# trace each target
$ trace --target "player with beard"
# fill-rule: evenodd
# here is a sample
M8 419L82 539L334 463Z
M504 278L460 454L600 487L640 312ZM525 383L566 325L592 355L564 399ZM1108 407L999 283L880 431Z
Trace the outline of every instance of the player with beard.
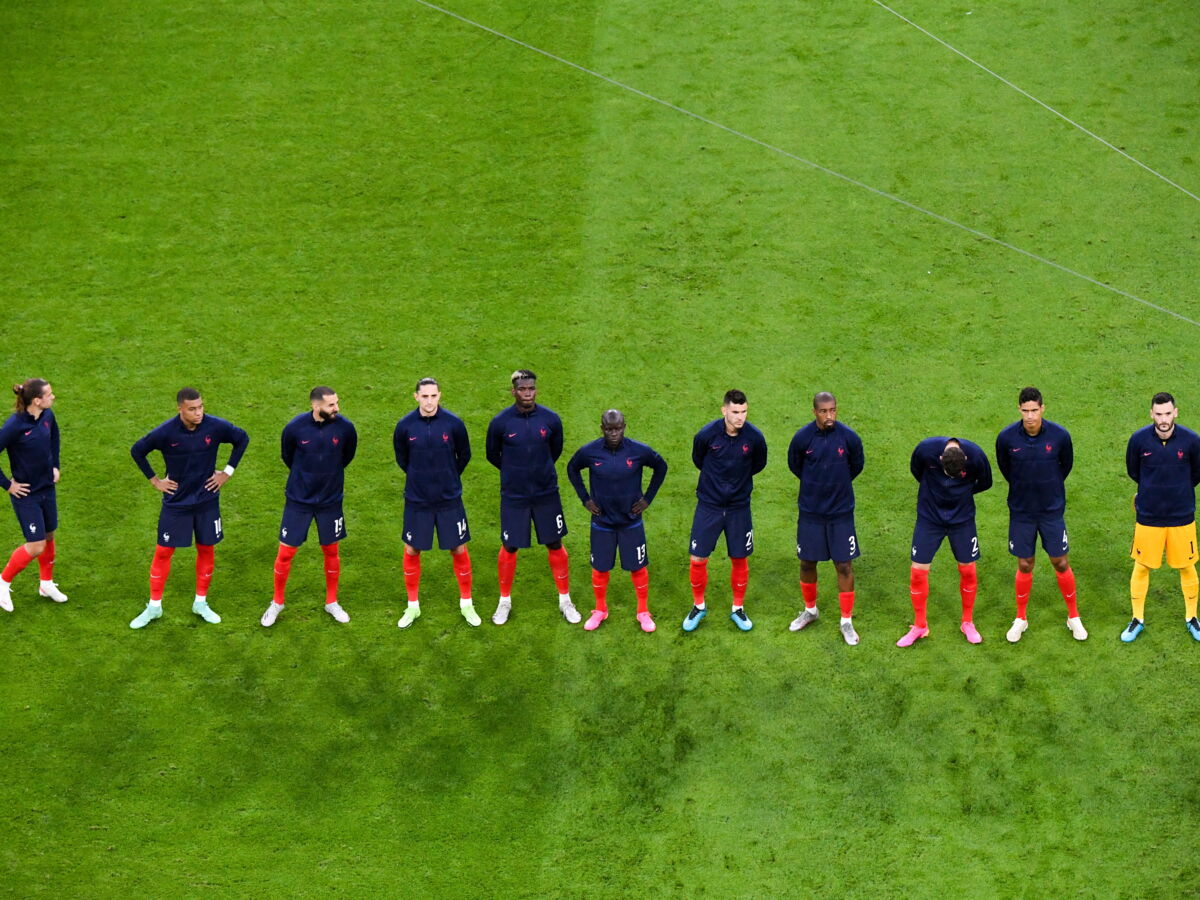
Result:
M1134 562L1131 583L1132 620L1121 635L1122 642L1132 642L1143 632L1145 621L1144 609L1151 570L1160 567L1165 552L1167 564L1178 571L1185 604L1185 624L1194 640L1200 641L1200 623L1197 619L1197 595L1200 588L1196 570L1197 557L1195 514L1195 487L1200 481L1200 435L1176 423L1178 409L1172 394L1161 392L1152 397L1150 410L1153 423L1135 432L1128 441L1126 456L1127 474L1138 486L1134 501L1136 520L1131 556Z
M837 401L832 393L821 391L813 397L814 420L797 431L789 447L788 467L801 482L798 496L797 555L800 560L800 587L805 606L788 628L798 632L817 620L817 561L834 561L841 617L839 630L847 644L856 645L860 640L851 620L855 601L853 562L861 553L854 518L855 501L852 483L864 468L863 444L856 432L837 420Z
M311 411L295 416L284 428L281 437L281 458L289 473L285 489L285 503L280 530L280 544L274 566L274 596L260 620L264 627L273 626L284 607L286 586L294 557L307 538L312 522L316 522L319 543L323 554L326 585L325 610L339 623L349 622L349 617L337 599L340 570L339 543L347 534L343 509L344 471L356 455L357 435L354 425L341 414L338 395L329 386L317 386L310 393Z

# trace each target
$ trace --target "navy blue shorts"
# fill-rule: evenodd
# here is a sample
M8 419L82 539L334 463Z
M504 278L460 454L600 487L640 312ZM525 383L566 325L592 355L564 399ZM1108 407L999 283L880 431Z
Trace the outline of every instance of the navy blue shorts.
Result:
M341 504L319 507L286 501L282 517L279 539L281 543L291 547L298 547L305 543L312 521L316 519L319 543L323 546L333 544L345 537L347 533Z
M432 550L436 530L439 549L452 550L470 541L470 534L464 505L460 499L457 503L435 509L429 508L415 508L410 504L405 503L403 521L403 542L419 552Z
M750 507L726 508L698 502L694 515L690 538L690 555L700 558L706 558L711 555L722 532L725 534L727 551L730 558L746 558L753 553L753 528Z
M976 561L980 558L980 553L975 520L960 525L948 527L933 523L918 517L914 528L911 561L915 563L927 564L931 563L944 538L948 538L954 556L957 562L964 564Z
M625 527L611 529L592 522L590 535L591 553L591 567L597 571L608 572L613 568L619 548L622 569L629 572L638 571L648 565L648 560L644 523L640 520Z
M159 546L176 548L192 546L193 533L198 545L215 545L223 539L219 500L215 500L195 508L177 509L163 505L158 525L158 538L157 542Z
M55 489L51 487L20 498L9 495L26 542L38 542L46 539L46 535L57 530L58 520Z
M502 499L500 511L502 545L507 547L526 548L531 547L531 522L536 531L538 544L546 545L560 540L568 533L560 497L555 497L533 507L516 507L506 505Z
M1030 558L1036 555L1036 543L1039 536L1043 547L1050 557L1060 557L1068 555L1068 538L1064 518L1060 516L1055 518L1031 519L1019 518L1010 516L1009 537L1009 549L1011 554L1019 558Z
M829 517L799 513L797 528L797 557L802 560L812 562L828 561L847 562L860 556L860 552L853 514Z

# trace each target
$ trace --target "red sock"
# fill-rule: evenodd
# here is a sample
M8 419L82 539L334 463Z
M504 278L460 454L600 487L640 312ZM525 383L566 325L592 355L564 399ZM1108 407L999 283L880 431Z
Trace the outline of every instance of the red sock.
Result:
M40 577L41 581L52 581L55 556L55 542L52 537L46 540L45 548L38 558Z
M468 600L472 598L472 572L470 556L466 548L457 553L452 553L452 563L460 591L460 600Z
M592 572L592 585L595 596L596 606L596 610L603 612L607 612L606 594L610 578L610 572L603 572L593 569Z
M1033 572L1022 572L1018 570L1015 576L1014 585L1017 618L1026 619L1028 602L1031 591Z
M215 545L208 545L196 544L196 597L206 597L212 580L215 566Z
M410 553L406 551L403 554L403 569L408 603L417 603L419 598L419 587L421 571L420 553Z
M910 592L914 613L914 626L920 628L928 628L926 614L929 589L929 570L912 567L910 573Z
M705 595L708 578L707 567L707 559L700 559L690 561L689 571L691 588L695 606L702 606L705 601Z
M855 591L848 591L846 592L839 592L838 596L840 609L842 618L848 618L852 617L855 599Z
M800 585L803 598L806 608L811 609L816 607L817 599L817 582L809 583L801 581Z
M14 550L8 562L0 576L5 582L9 583L31 562L33 558L25 549L23 543Z
M277 555L274 566L274 585L273 602L283 605L285 601L285 590L293 559L299 549L281 543Z
M174 548L160 546L156 546L154 555L150 569L150 600L154 602L161 602L166 582L169 575Z
M338 586L340 574L340 564L339 547L337 543L321 546L324 558L324 566L326 585L326 604L338 603Z
M973 621L973 609L975 601L977 585L977 575L975 562L966 564L959 564L960 580L960 593L962 601L962 622L969 622Z
M631 579L634 585L637 602L637 612L640 613L648 612L648 588L649 584L648 565L631 573Z
M1067 606L1069 617L1075 618L1079 616L1076 599L1076 585L1073 571L1069 566L1064 572L1056 572L1056 576L1061 593Z
M548 551L548 557L549 565L555 581L558 592L561 596L569 593L569 572L568 555L564 546L557 549Z
M732 558L731 563L731 584L734 608L743 606L748 584L748 558Z
M511 553L501 546L498 557L498 571L499 593L502 598L510 598L517 565L517 552Z

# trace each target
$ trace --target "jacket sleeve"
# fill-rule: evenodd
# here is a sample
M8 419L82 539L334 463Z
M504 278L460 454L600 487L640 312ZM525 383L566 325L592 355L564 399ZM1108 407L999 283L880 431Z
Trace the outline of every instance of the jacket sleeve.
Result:
M692 455L692 460L695 468L702 469L707 450L707 440L704 428L695 435L693 440Z
M1073 468L1073 443L1069 433L1065 433L1062 447L1059 458L1059 466L1062 479L1066 480Z
M285 466L290 470L293 464L296 445L295 437L290 426L285 426L281 434L281 459Z
M393 434L393 441L394 453L397 465L404 471L407 472L409 458L408 443L406 439L405 431L402 426L403 420L398 421Z
M849 468L852 481L862 472L865 466L865 456L863 443L860 437L855 432L853 438L849 443L848 451L849 457Z
M910 459L910 471L913 477L919 482L921 481L924 473L924 469L923 450L924 442L921 442L915 447Z
M995 452L997 466L1001 474L1006 481L1010 481L1011 461L1006 453L1003 438L1004 430L996 437ZM1061 468L1062 462L1060 457L1059 463Z
M343 468L348 467L355 457L357 452L357 433L356 428L349 422L343 439L342 450L342 464Z
M53 468L61 468L60 463L60 435L56 416L51 419L51 463Z
M155 473L148 461L147 457L152 450L157 449L157 443L158 429L156 428L135 442L131 449L131 455L139 469L147 479L155 478Z
M239 464L247 448L249 441L248 433L243 429L231 423L228 423L228 433L226 441L234 445L227 464L235 469Z
M805 457L800 439L801 432L799 429L792 439L789 445L787 457L789 470L799 479L803 480L803 472Z
M485 441L485 454L488 462L498 469L501 468L503 444L503 423L498 415L488 425Z
M1140 455L1136 446L1136 431L1127 444L1126 458L1127 475L1136 483L1140 483Z
M755 475L762 471L766 466L767 462L767 444L764 436L759 433L756 436L755 446L753 451L752 470L751 474Z
M993 483L993 478L989 461L987 455L983 452L981 448L976 447L977 469L972 491L973 494L981 493L991 488Z
M549 443L552 459L556 462L560 457L563 451L564 441L564 434L561 419L556 415L555 420L552 424L553 426L550 430Z
M585 503L591 498L584 486L581 471L587 467L587 460L583 456L583 450L581 447L569 460L566 469L568 479L579 498L581 503Z
M456 425L454 431L455 454L457 471L460 476L470 462L471 456L471 450L469 436L464 423L460 419Z
M653 473L648 487L644 494L644 498L648 504L652 503L665 479L668 469L668 465L665 459L655 451L651 450L651 459L649 463Z

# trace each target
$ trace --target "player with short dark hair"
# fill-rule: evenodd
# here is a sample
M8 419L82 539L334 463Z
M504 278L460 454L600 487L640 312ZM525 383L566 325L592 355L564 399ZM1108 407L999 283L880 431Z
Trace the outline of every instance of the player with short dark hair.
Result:
M852 621L855 597L853 562L861 553L854 520L855 499L852 483L864 468L863 443L856 433L837 419L837 400L831 392L821 391L813 397L814 420L797 431L789 447L788 467L799 480L797 538L796 550L800 563L800 586L805 605L789 627L792 631L801 630L817 620L817 561L833 560L835 566L841 617L839 630L847 644L855 645L860 641Z
M975 518L974 495L991 488L992 474L986 454L973 442L951 437L932 437L919 442L910 458L910 471L919 484L916 520L912 542L910 582L910 591L914 612L914 625L896 644L906 648L929 634L926 617L929 568L943 540L948 539L959 568L962 617L960 629L970 643L977 644L982 640L972 621L977 585L976 561L980 554Z
M514 404L497 414L489 424L486 437L487 460L500 471L500 509L502 545L498 557L499 602L492 620L497 625L504 625L511 612L511 592L519 549L531 547L531 526L536 529L537 541L547 547L549 564L558 590L560 611L569 623L576 624L582 620L569 595L569 559L561 540L567 532L554 464L563 450L563 432L560 417L551 410L536 403L537 377L531 370L520 369L511 375Z
M56 551L55 534L58 524L56 489L60 476L60 434L52 407L55 397L50 384L42 378L31 378L14 386L15 411L0 428L0 451L7 450L12 474L11 480L0 471L0 483L8 493L25 541L14 550L0 575L0 609L12 612L11 584L17 575L34 559L38 560L40 581L38 594L59 603L66 602L68 598L52 579Z
M188 387L177 392L177 414L137 441L131 448L131 456L151 485L163 495L158 527L157 544L150 571L150 600L145 609L129 625L138 630L163 614L161 602L175 548L191 546L194 534L197 548L196 569L196 593L192 611L209 623L219 623L222 619L208 606L207 597L215 562L215 545L223 539L219 492L233 474L247 447L250 438L244 430L223 419L207 415L199 390ZM164 478L157 477L147 458L155 449L161 453L165 466ZM233 445L228 462L222 470L216 470L218 450L222 443Z
M1018 559L1014 582L1016 617L1006 636L1009 642L1016 643L1028 627L1027 610L1039 537L1057 577L1057 582L1068 611L1067 626L1076 640L1085 640L1088 635L1078 614L1075 579L1068 557L1068 537L1065 522L1065 481L1073 467L1073 446L1069 432L1057 423L1044 419L1044 402L1040 390L1028 386L1019 392L1020 419L1002 430L996 438L996 459L999 470L1008 483L1009 531L1009 552Z
M656 627L648 608L648 560L643 513L653 501L665 478L668 466L665 460L649 446L625 437L626 421L620 410L610 409L603 413L600 422L602 437L581 447L567 464L567 475L582 503L592 516L590 529L592 577L596 606L583 628L594 631L608 616L607 591L610 575L619 550L622 568L630 573L637 599L637 619L644 632L653 632ZM651 481L643 494L643 472L648 466L652 471ZM590 491L585 488L581 473L587 469Z
M289 471L285 492L285 503L279 534L280 543L274 566L274 597L259 621L265 627L272 626L284 608L286 586L294 557L307 537L314 519L322 552L326 584L325 609L338 623L348 623L350 618L337 599L340 570L339 543L347 534L343 509L344 471L356 455L357 435L354 425L341 414L338 394L330 387L322 385L312 389L309 397L311 410L297 415L286 424L281 435L281 459Z
M467 545L471 538L462 495L461 475L470 461L471 451L468 433L461 419L441 406L440 386L434 378L424 377L417 382L414 393L417 408L399 420L394 431L393 440L396 462L406 474L404 494L404 547L403 562L408 606L397 626L406 629L420 616L419 591L422 551L432 550L436 531L439 548L450 551L455 575L459 586L461 615L471 626L480 626L481 620L473 607L471 562Z
M753 527L750 504L754 476L766 466L767 444L761 431L747 421L747 398L741 390L728 390L724 396L721 417L705 425L693 439L692 461L700 472L696 491L697 501L690 538L690 580L694 604L683 622L684 631L694 631L706 615L707 561L723 532L731 565L732 606L731 619L740 630L749 631L753 626L743 608L748 582L748 557L753 553Z
M1200 641L1200 623L1197 619L1197 597L1200 585L1196 570L1197 556L1195 513L1195 487L1200 481L1200 434L1176 423L1178 409L1171 393L1161 392L1151 398L1151 424L1136 431L1128 441L1126 455L1127 474L1138 486L1134 501L1136 520L1132 550L1133 568L1131 587L1132 620L1121 635L1122 642L1132 642L1143 632L1145 620L1144 610L1151 569L1159 568L1165 555L1168 566L1178 570L1185 603L1185 624L1194 640Z

